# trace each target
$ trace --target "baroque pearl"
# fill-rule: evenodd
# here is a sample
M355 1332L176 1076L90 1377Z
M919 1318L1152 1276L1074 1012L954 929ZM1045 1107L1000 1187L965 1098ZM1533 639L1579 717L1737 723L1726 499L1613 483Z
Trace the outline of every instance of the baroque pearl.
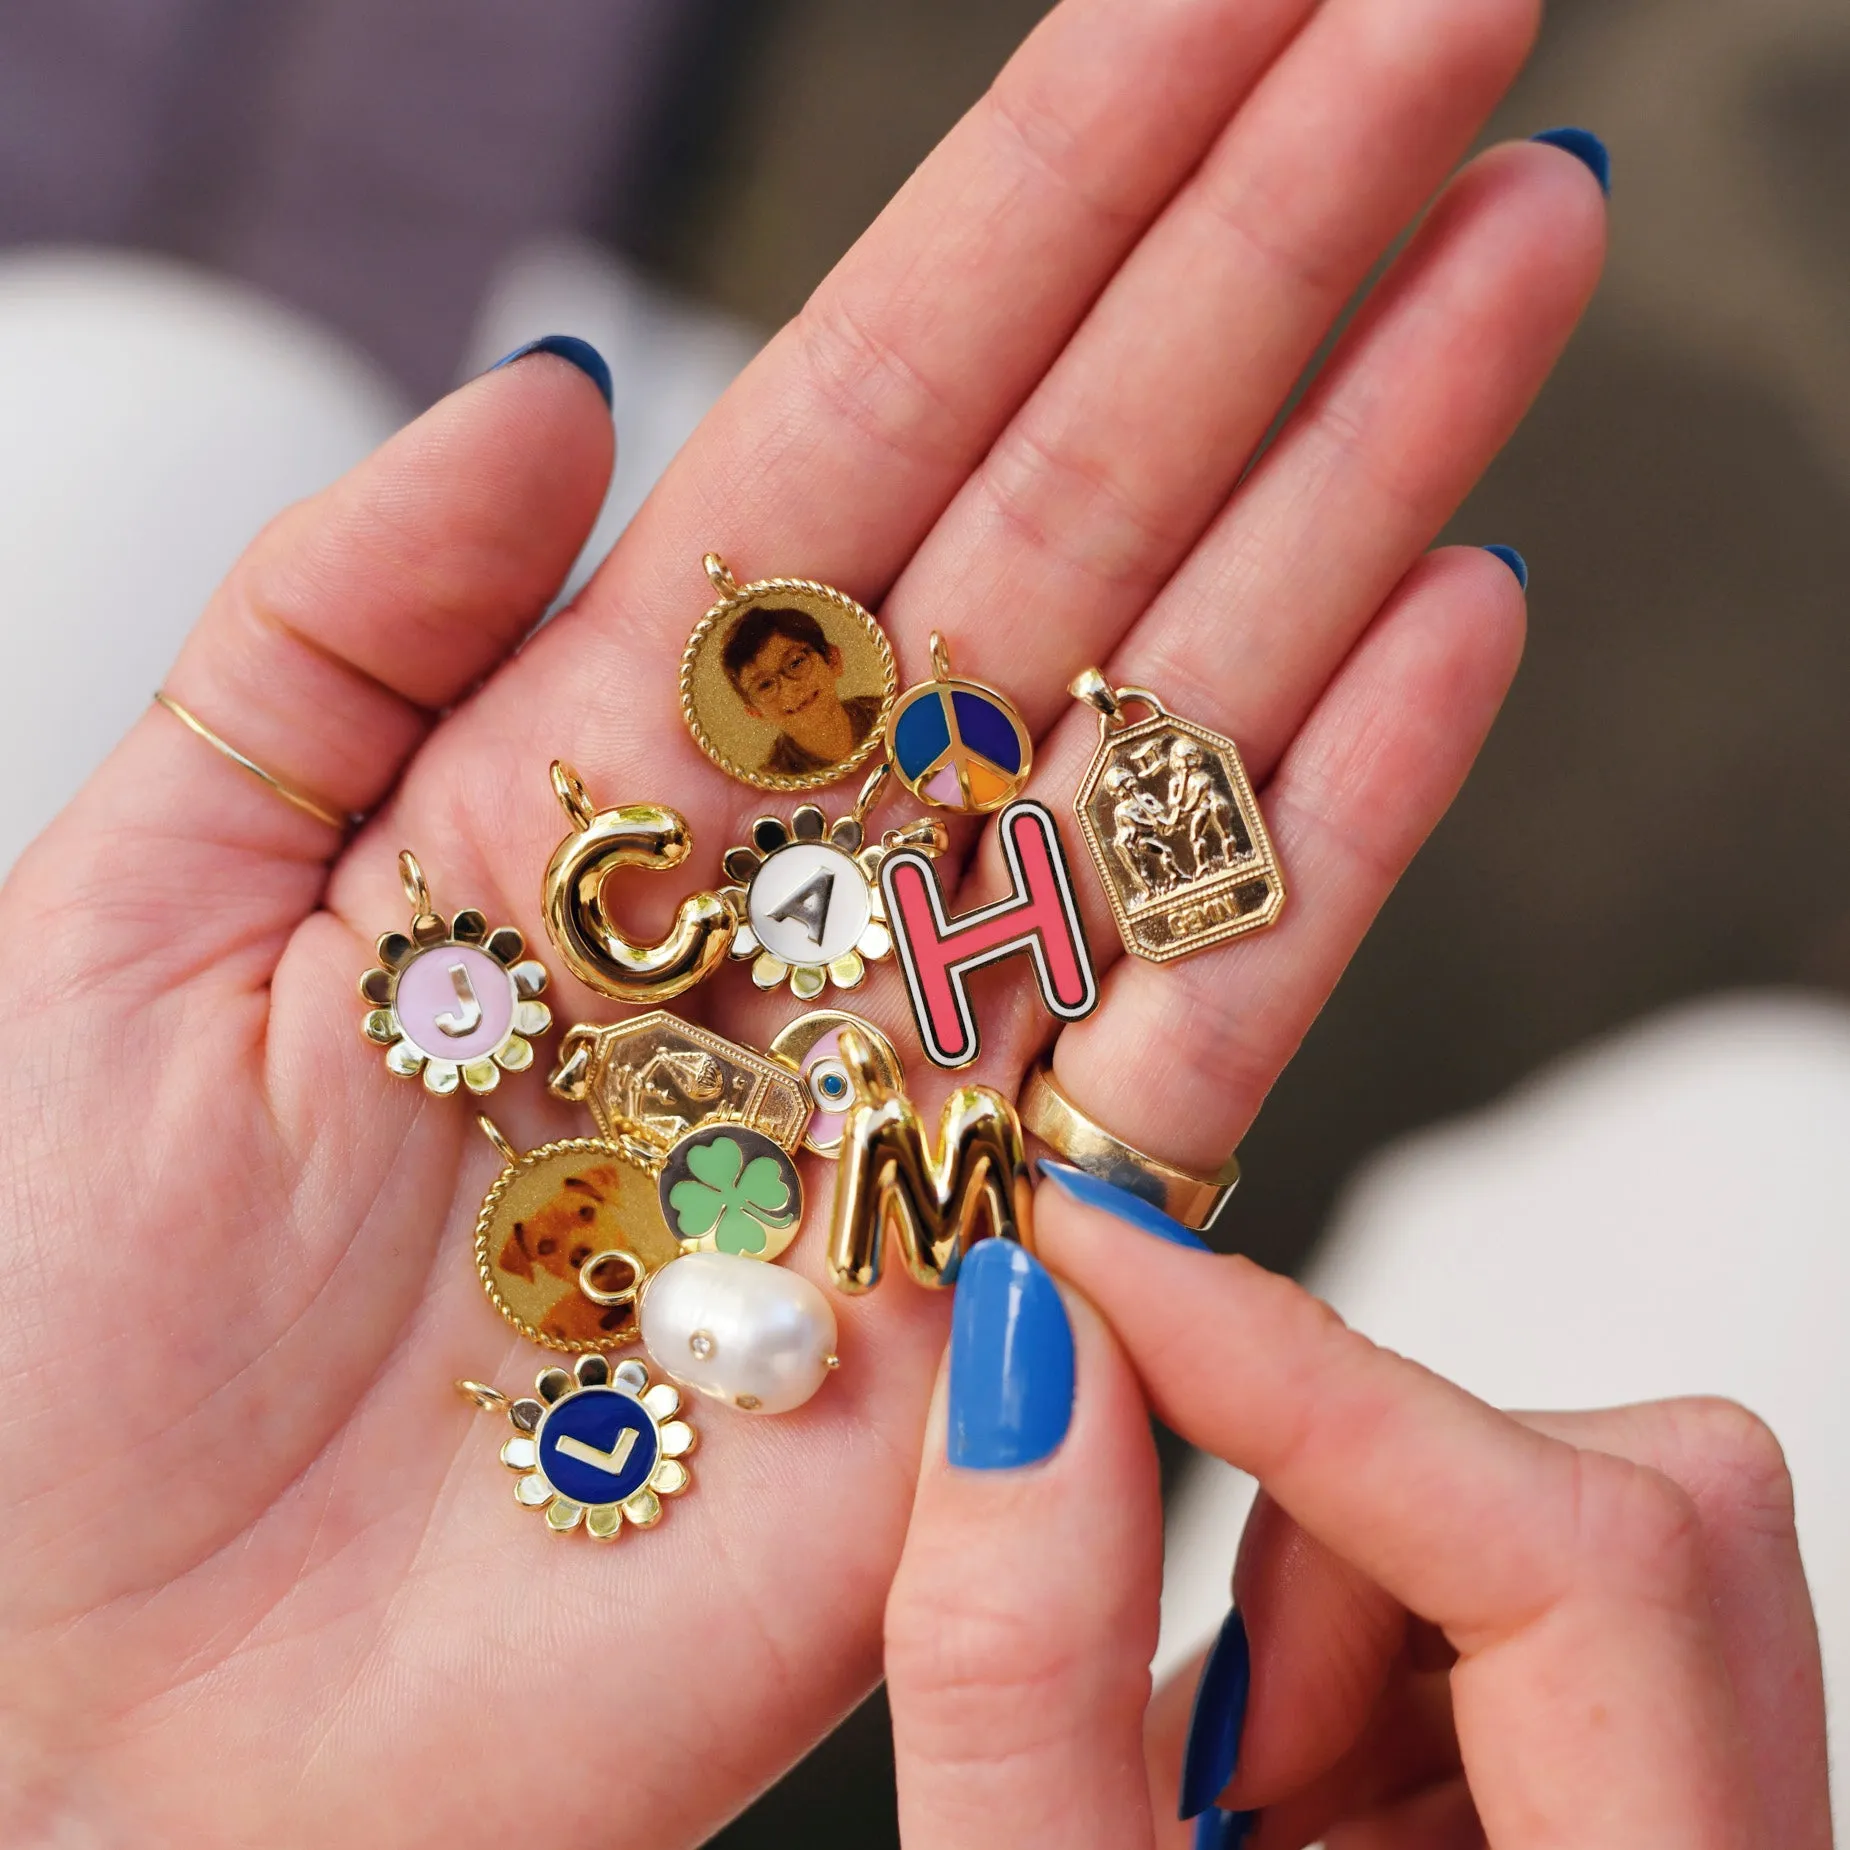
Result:
M640 1332L644 1343L664 1373L695 1391L754 1413L781 1413L803 1405L817 1390L834 1364L837 1329L833 1308L819 1288L798 1273L751 1257L698 1250L673 1259L650 1278L640 1306Z

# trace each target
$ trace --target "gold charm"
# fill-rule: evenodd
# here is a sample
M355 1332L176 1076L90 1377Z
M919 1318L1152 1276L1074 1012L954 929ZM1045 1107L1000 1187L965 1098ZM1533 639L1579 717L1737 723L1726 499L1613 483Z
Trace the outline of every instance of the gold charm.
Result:
M556 760L550 768L554 789L574 829L557 848L545 875L544 895L547 930L574 976L606 996L641 1007L670 1000L696 985L725 962L736 922L724 899L714 892L697 892L682 901L669 934L649 945L633 941L610 916L603 902L603 883L620 867L669 870L687 859L693 841L684 819L674 810L648 804L595 811L582 781L571 768Z
M884 1085L895 1092L903 1089L905 1073L889 1038L862 1017L840 1010L818 1008L787 1024L770 1042L770 1056L794 1068L806 1088L812 1109L801 1147L831 1160L839 1155L848 1114L856 1100L855 1086L839 1051L840 1030L850 1027L860 1036Z
M954 1285L961 1258L985 1226L989 1235L1032 1245L1031 1182L1020 1123L1009 1101L987 1087L965 1087L951 1093L941 1112L938 1153L931 1152L920 1113L908 1097L885 1084L867 1046L852 1027L841 1030L838 1049L857 1093L842 1147L828 1262L832 1283L847 1294L872 1290L881 1276L884 1239L889 1226L898 1238L907 1268L918 1283L937 1289Z
M707 1251L772 1261L781 1256L800 1231L804 1205L802 1182L790 1155L766 1135L741 1125L707 1124L683 1137L668 1154L658 1176L660 1209L669 1229L679 1239L682 1252Z
M528 1338L547 1347L572 1351L606 1350L636 1341L636 1300L645 1281L683 1250L662 1217L655 1170L660 1158L631 1144L580 1139L550 1143L523 1155L514 1150L487 1118L479 1121L506 1164L482 1203L473 1245L476 1267L487 1296L504 1318Z
M799 806L789 824L772 815L755 820L750 844L729 850L722 865L733 885L723 890L739 922L730 948L733 959L753 959L752 979L760 989L773 990L788 978L793 995L811 1001L830 983L847 990L864 981L866 961L889 957L893 947L879 886L880 863L898 846L914 846L933 856L949 845L944 825L921 821L867 846L864 819L885 777L884 766L869 781L853 813L831 823L815 805Z
M1112 690L1096 667L1075 679L1069 691L1100 714L1101 742L1075 797L1075 810L1128 952L1152 962L1170 961L1275 924L1287 897L1283 876L1238 750L1232 741L1168 712L1155 694L1136 686ZM1132 723L1123 709L1132 703L1150 709L1146 717Z
M872 615L838 589L808 581L781 578L739 586L719 556L708 553L702 563L720 596L693 631L684 651L680 679L682 712L698 745L723 771L761 790L794 791L820 787L846 777L879 751L898 682L888 639Z
M477 1381L458 1381L458 1390L482 1411L505 1411L515 1432L501 1447L501 1463L519 1475L513 1494L522 1507L544 1510L549 1530L562 1534L580 1526L596 1540L615 1540L625 1525L650 1528L662 1517L662 1499L685 1492L692 1480L684 1459L697 1442L693 1428L680 1416L680 1391L667 1381L650 1385L647 1368L633 1359L612 1367L601 1355L583 1355L569 1374L563 1368L548 1368L537 1377L536 1398L512 1399Z
M973 814L998 810L1023 790L1032 768L1032 742L1016 710L1001 694L983 684L953 677L944 638L934 630L929 639L934 678L901 694L887 725L887 749L893 769L908 790L932 807Z
M502 1071L522 1071L532 1063L531 1037L550 1027L550 1010L536 999L547 986L547 972L539 962L525 959L522 933L509 926L491 932L481 911L465 910L449 922L434 912L429 890L415 856L406 850L399 855L400 877L414 913L408 932L388 932L377 941L380 965L366 971L359 983L360 997L370 1006L361 1026L367 1039L386 1048L386 1067L399 1077L421 1077L426 1090L437 1095L453 1094L461 1084L479 1095L497 1087Z
M765 1135L791 1154L802 1144L811 1109L802 1084L782 1063L662 1010L609 1026L579 1025L566 1032L548 1090L568 1102L588 1104L605 1139L616 1141L632 1136L665 1151L688 1133L712 1121L737 1122Z

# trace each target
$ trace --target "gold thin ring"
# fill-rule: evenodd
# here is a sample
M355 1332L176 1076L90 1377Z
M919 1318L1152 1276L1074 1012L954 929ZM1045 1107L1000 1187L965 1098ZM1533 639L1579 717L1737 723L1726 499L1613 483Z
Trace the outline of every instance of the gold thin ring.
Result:
M1193 1231L1202 1231L1213 1221L1238 1183L1241 1171L1237 1153L1211 1176L1176 1168L1120 1140L1081 1111L1059 1085L1046 1059L1038 1061L1026 1084L1019 1108L1023 1126L1071 1165L1139 1198Z
M189 710L163 690L155 692L154 701L169 712L192 732L226 758L253 776L291 805L343 834L348 830L351 818L288 784L244 754L210 729Z
M480 1411L495 1412L505 1409L509 1404L508 1396L489 1385L469 1379L457 1379L454 1384L457 1391Z
M635 1302L647 1277L647 1268L635 1254L621 1247L612 1247L593 1254L583 1262L578 1271L578 1285L584 1296L600 1306L612 1307L628 1305ZM630 1283L616 1288L596 1283L597 1274L606 1268L619 1265L628 1268Z

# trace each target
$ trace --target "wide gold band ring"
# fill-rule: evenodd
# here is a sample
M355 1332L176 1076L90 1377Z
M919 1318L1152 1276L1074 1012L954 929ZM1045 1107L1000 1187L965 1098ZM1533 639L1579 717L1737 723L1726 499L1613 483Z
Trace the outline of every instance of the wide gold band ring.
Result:
M1241 1171L1237 1153L1214 1175L1202 1175L1173 1167L1120 1140L1083 1113L1060 1087L1045 1059L1034 1067L1020 1099L1019 1114L1025 1128L1071 1165L1144 1201L1191 1230L1200 1232L1213 1221L1238 1183Z
M154 700L204 742L296 808L344 834L349 829L351 818L294 787L250 758L206 726L198 717L163 690L155 693Z

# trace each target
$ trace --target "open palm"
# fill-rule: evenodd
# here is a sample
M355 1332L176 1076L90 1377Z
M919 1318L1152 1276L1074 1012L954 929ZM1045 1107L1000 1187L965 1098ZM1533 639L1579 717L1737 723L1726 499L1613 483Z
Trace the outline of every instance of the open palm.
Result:
M609 420L582 374L541 356L471 383L258 540L204 616L167 686L262 764L373 820L346 846L152 711L21 864L0 899L6 938L24 958L6 1071L0 1445L0 1833L10 1842L497 1844L540 1829L560 1842L695 1843L791 1763L877 1680L882 1605L902 1538L946 1305L899 1275L842 1311L841 1372L799 1415L757 1422L698 1402L694 1491L614 1550L551 1537L511 1500L496 1429L452 1393L459 1374L522 1391L545 1358L495 1317L468 1262L474 1213L497 1163L464 1104L395 1080L360 1037L354 984L378 932L405 923L394 853L415 847L443 913L477 905L549 963L560 1024L621 1012L566 980L540 925L540 872L565 827L546 768L568 758L598 801L670 803L695 830L694 878L639 875L621 888L627 922L648 936L774 801L727 782L695 749L676 708L678 650L709 597L700 559L832 581L881 611L908 681L941 629L959 670L1007 688L1037 738L1036 793L1064 809L1096 734L1062 689L1089 662L1242 742L1294 889L1279 930L1176 968L1116 963L1099 1014L1059 1037L1061 1080L1091 1113L1171 1161L1209 1167L1236 1141L1398 874L1463 777L1518 656L1523 602L1503 564L1474 550L1421 554L1536 391L1594 282L1603 204L1586 169L1547 147L1493 149L1458 176L1256 469L1244 468L1349 296L1462 155L1528 46L1530 0L1068 0L703 425L581 599L510 661L588 533L611 465ZM1002 968L980 985L987 1079L1012 1095L1047 1026L1019 969ZM688 996L689 1013L760 1047L792 1012L733 969ZM507 1080L492 1109L518 1145L588 1130L531 1076ZM818 1164L793 1264L818 1277L829 1172ZM916 1049L889 966L855 1003ZM1086 895L1101 969L1118 948L1100 893ZM976 855L960 905L998 892L997 867Z

